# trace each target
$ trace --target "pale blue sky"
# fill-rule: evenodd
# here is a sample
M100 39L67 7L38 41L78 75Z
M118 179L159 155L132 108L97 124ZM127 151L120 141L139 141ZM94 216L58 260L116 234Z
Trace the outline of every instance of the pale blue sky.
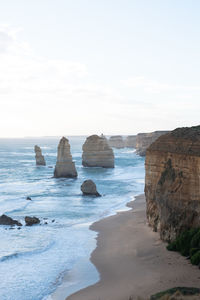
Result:
M106 134L132 134L143 131L148 131L160 129L172 129L179 126L189 126L199 124L200 100L200 1L196 0L131 0L10 0L0 1L0 66L0 94L1 110L0 125L2 129L1 136L48 135L105 133Z

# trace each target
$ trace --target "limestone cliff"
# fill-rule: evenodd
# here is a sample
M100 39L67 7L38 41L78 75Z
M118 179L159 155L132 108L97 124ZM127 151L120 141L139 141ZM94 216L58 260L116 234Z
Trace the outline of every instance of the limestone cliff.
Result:
M146 149L159 137L164 134L168 133L170 131L154 131L156 132L144 133L139 133L136 138L136 152L141 156L145 156L146 152Z
M124 148L125 144L122 136L118 135L114 136L111 136L108 141L110 146L111 147L119 149Z
M42 154L41 148L39 146L35 145L34 149L35 153L36 165L41 165L45 166L46 164L44 157Z
M113 168L114 166L114 154L112 148L109 146L106 138L99 137L98 135L92 135L87 138L82 148L83 150L82 158L82 162L83 166L88 167L96 167Z
M70 145L68 139L67 139L64 137L63 136L59 143L58 148L57 156L57 160L54 172L54 177L59 178L59 177L63 177L70 178L77 177L77 172L75 167L75 163L72 160L72 158L70 150Z
M173 241L178 234L184 230L193 227L200 227L200 126L188 128L179 128L167 134L160 137L147 149L145 167L146 172L145 179L145 192L147 204L147 215L148 221L155 231L159 231L162 239L168 241Z

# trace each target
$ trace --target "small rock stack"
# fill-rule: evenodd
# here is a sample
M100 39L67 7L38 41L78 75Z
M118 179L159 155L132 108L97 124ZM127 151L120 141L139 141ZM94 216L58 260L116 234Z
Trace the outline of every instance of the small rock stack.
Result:
M46 164L44 157L42 154L41 148L38 146L36 144L34 148L35 152L36 165L39 165L37 166L41 165L45 166Z

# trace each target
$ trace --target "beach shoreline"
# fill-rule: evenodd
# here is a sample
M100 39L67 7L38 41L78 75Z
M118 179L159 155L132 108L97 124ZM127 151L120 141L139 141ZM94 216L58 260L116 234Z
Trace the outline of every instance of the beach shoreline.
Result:
M100 280L95 284L78 291L65 299L68 300L128 300L131 296L133 300L139 297L146 299L153 294L166 289L178 286L185 286L200 287L200 275L199 270L196 266L192 266L186 258L175 252L170 252L166 250L166 244L159 239L158 233L153 232L146 222L145 199L144 195L138 195L135 200L128 203L127 206L131 208L130 210L121 212L103 219L92 224L90 229L98 233L97 238L97 245L95 249L92 253L90 259L97 269L100 275Z

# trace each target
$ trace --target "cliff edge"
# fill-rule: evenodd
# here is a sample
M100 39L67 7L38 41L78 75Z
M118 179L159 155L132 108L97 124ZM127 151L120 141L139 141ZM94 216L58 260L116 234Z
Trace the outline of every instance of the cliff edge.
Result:
M184 230L191 228L200 226L200 126L190 127L178 128L171 132L161 136L147 149L145 167L146 172L145 177L145 191L147 206L147 218L150 226L152 226L154 231L159 231L161 239L168 241L172 241Z
M156 132L142 133L137 134L136 141L136 153L141 156L145 156L146 154L146 149L158 138L163 135L167 133L169 133L169 131L154 131Z

